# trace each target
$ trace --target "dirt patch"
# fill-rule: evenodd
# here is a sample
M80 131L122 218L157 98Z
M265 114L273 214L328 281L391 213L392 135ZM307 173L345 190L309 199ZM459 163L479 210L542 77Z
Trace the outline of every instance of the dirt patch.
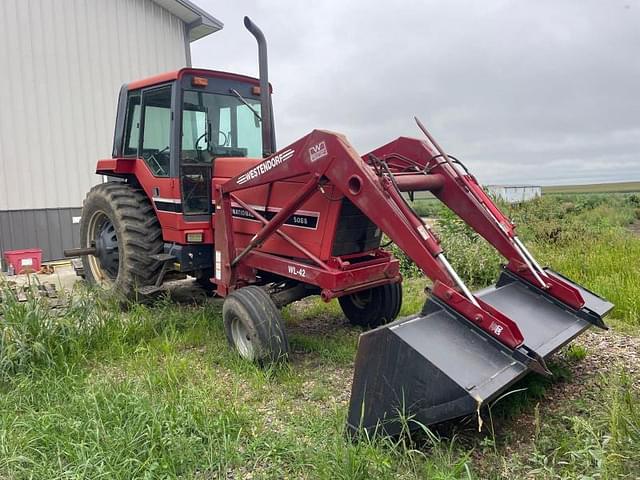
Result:
M293 333L312 336L319 336L334 335L338 332L342 331L343 333L360 332L359 328L351 326L347 319L342 315L338 315L331 311L325 304L317 305L317 300L314 298L308 298L295 302L287 306L287 331Z
M318 336L335 335L341 331L348 332L357 331L357 327L352 327L344 317L337 317L329 312L323 312L313 318L306 318L298 322L292 321L287 323L287 332L309 336Z
M544 398L540 403L540 414L541 418L558 410L563 402L572 402L579 399L587 398L592 394L593 384L597 376L602 375L614 374L622 369L630 375L634 390L640 390L640 337L633 337L611 331L603 332L593 329L573 341L571 345L580 345L587 349L587 356L581 360L570 360L566 349L559 353L557 360L569 369L571 375L568 381L555 383L545 391ZM522 428L526 428L527 421L533 420L532 414L525 414L521 416Z
M634 389L640 390L640 337L636 337L625 335L611 331L604 332L596 331L590 331L578 339L574 343L582 345L587 349L588 354L582 361L574 363L572 367L572 372L575 378L613 372L622 368L632 377Z
M640 220L637 220L629 226L629 230L634 234L638 236L640 236Z
M496 435L496 442L500 445L501 455L507 457L515 454L525 458L531 453L539 424L571 405L575 415L589 414L580 410L580 401L585 400L597 402L601 387L598 383L599 375L614 375L622 369L630 376L633 390L640 391L640 337L633 337L610 331L604 332L592 329L569 344L583 346L587 352L585 359L577 360L571 356L567 347L558 353L554 360L570 371L570 379L550 385L545 391L542 399L532 402L525 412L520 413L509 419L494 419L494 427ZM463 443L471 448L490 434L488 428L482 433L474 433L470 424L461 435ZM483 451L479 449L474 451L473 456L481 471L485 466L487 473L493 469L492 465L484 465L487 460Z

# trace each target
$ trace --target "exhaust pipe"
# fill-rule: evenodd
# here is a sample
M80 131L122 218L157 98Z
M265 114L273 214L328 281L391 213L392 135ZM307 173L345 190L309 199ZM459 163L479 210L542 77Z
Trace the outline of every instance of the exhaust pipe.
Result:
M273 127L273 119L270 98L271 94L269 85L268 76L267 46L265 36L258 26L253 23L246 15L244 18L244 25L255 38L258 44L259 73L261 108L263 157L267 157L275 152L275 133Z

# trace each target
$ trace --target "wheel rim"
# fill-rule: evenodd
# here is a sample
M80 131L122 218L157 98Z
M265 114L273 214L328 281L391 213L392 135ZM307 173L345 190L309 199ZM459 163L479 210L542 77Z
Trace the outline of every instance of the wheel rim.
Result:
M93 214L89 220L87 239L87 247L96 247L96 255L88 255L89 265L93 276L97 283L104 286L110 285L116 280L119 269L119 253L117 233L114 224L104 211L98 211Z
M363 309L367 307L367 305L371 302L372 298L372 293L371 288L367 290L355 293L350 296L353 305L359 309Z
M234 343L238 351L242 357L248 360L253 360L255 355L253 343L251 342L248 329L240 319L236 317L231 321L231 332Z

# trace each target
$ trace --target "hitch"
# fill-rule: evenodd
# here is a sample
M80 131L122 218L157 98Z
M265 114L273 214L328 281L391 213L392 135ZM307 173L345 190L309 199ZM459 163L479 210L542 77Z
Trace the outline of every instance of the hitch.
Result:
M66 258L70 258L83 256L90 255L96 255L97 251L96 247L87 247L85 248L80 248L66 249L62 252Z

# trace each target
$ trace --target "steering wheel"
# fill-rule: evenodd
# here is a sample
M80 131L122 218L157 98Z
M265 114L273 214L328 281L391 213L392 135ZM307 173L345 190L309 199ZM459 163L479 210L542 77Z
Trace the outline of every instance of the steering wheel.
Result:
M206 132L201 135L198 138L195 143L195 148L198 161L201 162L203 161L202 156L202 150L199 146L200 141L205 138L208 137L208 132ZM223 132L219 130L218 129L218 134L223 136L224 141L223 144L225 146L228 141L228 135Z
M202 150L199 147L199 145L200 141L208 136L208 132L206 132L199 136L195 143L195 150L199 152ZM224 141L223 141L222 145L227 145L229 138L227 134L222 131L218 130L218 134L222 136Z
M160 155L164 153L169 150L170 146L166 146L165 148L157 150L156 152L148 156L148 161L154 163L157 171L156 172L157 175L165 176L168 172L165 169L156 158L156 155Z

